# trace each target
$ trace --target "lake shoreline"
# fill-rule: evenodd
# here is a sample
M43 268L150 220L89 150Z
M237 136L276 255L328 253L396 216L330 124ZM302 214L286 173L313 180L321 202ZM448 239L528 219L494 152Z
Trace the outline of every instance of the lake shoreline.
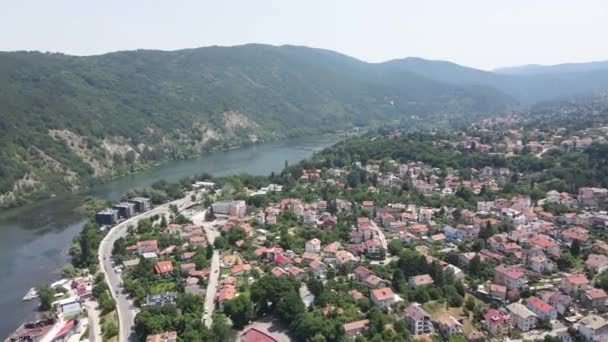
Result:
M0 334L8 335L24 320L34 316L37 302L22 303L21 299L28 289L43 283L51 283L59 277L58 271L71 261L68 252L73 239L81 230L86 220L87 214L77 210L88 196L116 201L130 188L148 186L159 180L176 181L184 177L206 172L218 176L242 173L265 175L282 170L286 161L292 164L312 156L313 153L336 143L339 139L334 135L287 139L272 143L244 147L236 150L215 152L193 159L165 162L135 174L123 176L109 182L93 186L84 192L60 194L52 198L47 198L27 205L0 211L0 258L8 261L4 269L0 271L0 307L6 311L10 310L15 313L0 323Z

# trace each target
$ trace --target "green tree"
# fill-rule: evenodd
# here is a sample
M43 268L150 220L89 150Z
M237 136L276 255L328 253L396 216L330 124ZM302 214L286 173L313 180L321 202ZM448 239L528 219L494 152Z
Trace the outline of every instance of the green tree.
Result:
M55 297L55 290L48 284L43 284L37 288L38 296L40 304L39 306L39 310L42 311L47 311L51 309L53 301L54 301Z
M241 294L241 295L231 300L226 302L224 307L224 311L232 321L235 328L240 329L247 325L253 316L253 306L249 296L245 294Z

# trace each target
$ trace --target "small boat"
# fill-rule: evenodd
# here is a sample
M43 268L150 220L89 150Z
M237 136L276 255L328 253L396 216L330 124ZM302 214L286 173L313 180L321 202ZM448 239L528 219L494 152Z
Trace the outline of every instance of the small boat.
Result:
M27 301L32 300L38 297L38 294L36 288L32 287L23 298L23 301Z

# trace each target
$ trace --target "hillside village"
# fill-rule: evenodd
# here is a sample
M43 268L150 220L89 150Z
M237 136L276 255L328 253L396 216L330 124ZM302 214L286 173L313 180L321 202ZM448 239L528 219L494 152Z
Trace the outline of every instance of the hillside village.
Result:
M608 298L608 244L604 241L607 222L608 188L597 186L582 186L565 191L569 184L545 191L538 188L521 191L521 180L541 171L524 172L505 166L490 165L463 169L443 168L423 160L370 159L332 167L306 167L326 157L322 153L314 160L289 168L285 184L269 184L259 188L204 182L206 207L172 214L169 221L140 223L124 246L125 288L133 293L141 306L161 306L175 302L181 293L204 296L211 276L209 261L212 249L221 251L219 281L213 301L215 310L224 313L241 333L241 341L277 340L273 333L256 328L255 317L272 312L289 330L289 336L304 341L321 336L329 340L380 336L384 339L468 340L475 341L496 338L568 341L583 340L596 341L608 338L608 321L604 315ZM605 143L607 129L586 130L570 136L563 130L533 132L540 140L521 139L531 134L514 129L504 130L498 144L486 137L492 126L505 124L505 118L480 124L475 134L460 132L445 139L433 138L433 143L464 153L500 158L525 156L539 160L556 150L578 153ZM149 286L130 288L127 279L140 280L144 272ZM401 138L401 132L390 132L372 139L393 140ZM212 247L204 231L212 230L218 233Z
M598 341L608 339L608 244L606 240L608 197L606 160L608 128L602 127L581 130L561 127L532 130L518 127L521 119L514 116L481 121L467 130L425 133L383 132L354 137L269 177L242 175L220 178L204 175L182 184L191 203L187 206L170 205L164 214L149 215L128 228L127 234L114 242L111 258L123 292L128 294L137 314L134 322L137 333L146 341L207 340L219 335L224 340L256 341L379 340L475 341L492 340ZM104 229L163 202L130 195L146 195L146 190L127 193L131 199L96 213L97 225ZM96 297L109 295L99 277L95 277ZM88 278L89 296L93 277Z

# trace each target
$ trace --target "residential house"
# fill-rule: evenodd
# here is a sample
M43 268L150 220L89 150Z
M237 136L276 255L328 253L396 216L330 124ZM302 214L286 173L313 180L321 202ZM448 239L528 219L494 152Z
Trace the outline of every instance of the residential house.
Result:
M506 300L507 289L505 286L497 284L490 284L490 292L489 292L492 299L497 300L503 302Z
M164 275L169 274L173 272L173 266L171 261L160 261L155 264L154 269L156 273L160 275Z
M537 323L538 318L537 315L522 304L518 303L513 303L509 305L508 304L507 308L513 318L515 324L521 331L525 332L535 328Z
M584 274L565 274L561 279L561 286L565 293L570 294L575 294L585 290L589 284L589 280L587 278Z
M541 273L550 273L557 269L557 264L553 261L549 259L545 256L541 254L542 255L537 255L533 256L528 259L528 264L530 268L536 272Z
M405 314L405 319L410 329L411 334L415 335L415 336L432 333L433 330L432 319L431 315L423 309L422 305L418 303L412 303L405 309L404 316Z
M236 295L236 289L234 285L230 284L223 284L219 291L216 295L215 299L215 303L218 305L218 309L223 312L225 302L232 300Z
M326 265L320 261L318 260L313 260L308 266L310 270L311 270L315 277L324 278L325 276L326 269Z
M138 241L136 244L136 252L141 255L145 253L157 253L159 252L158 245L158 241L156 240L145 240L143 241Z
M522 288L526 285L528 280L524 272L520 268L514 267L508 267L502 264L495 268L495 273L494 282L498 284L506 286L508 290L518 290Z
M379 254L382 248L382 242L378 239L371 239L366 241L365 240L366 249L366 253L374 255Z
M390 286L390 282L386 280L382 279L375 275L371 275L365 279L364 282L368 287L373 288L384 288L388 286Z
M278 339L267 333L255 328L251 327L241 334L239 338L239 342L278 342Z
M427 274L422 274L424 275L419 275L410 277L408 283L409 287L413 289L423 286L430 286L434 284L434 280L431 276Z
M513 326L513 322L511 316L506 312L491 308L486 311L484 315L484 320L485 326L492 334L497 336L506 335L510 333Z
M585 263L586 268L596 273L597 274L604 272L608 267L608 256L597 254L590 254L587 259Z
M391 288L380 288L371 290L371 301L377 306L382 309L388 308L397 302L397 297L393 292Z
M374 272L363 266L357 266L353 271L354 275L356 280L363 281L369 277L369 276L374 275Z
M148 335L146 338L146 342L176 342L177 340L177 332L173 331L166 331L161 334L152 335Z
M582 318L579 322L578 331L584 336L586 340L594 342L599 341L608 341L608 323L605 319L600 316L594 314L590 314Z
M572 298L568 295L555 291L540 291L540 298L547 303L556 308L558 314L565 316L568 312L572 302Z
M352 253L344 250L341 250L336 253L336 260L338 265L344 267L349 267L355 264L358 260Z
M601 288L590 288L581 293L580 299L582 306L588 309L593 309L601 311L605 311L606 309L608 297L607 293Z
M449 339L450 336L454 334L462 334L462 324L451 315L446 313L447 314L441 314L435 321L437 327L442 336L446 339Z
M272 269L271 272L275 277L279 278L284 276L288 276L289 274L288 272L281 268L277 266Z
M313 209L308 209L304 211L303 217L303 221L305 225L310 226L314 226L316 223L317 218L316 213Z
M252 268L250 264L239 264L232 266L230 274L232 276L239 276L249 274Z
M448 225L447 225L443 227L443 234L444 234L447 241L456 243L464 239L466 234L462 231Z
M365 319L366 320L361 320L353 322L347 323L343 325L344 337L348 339L353 338L368 330L369 326L369 320Z
M355 302L356 302L365 297L362 293L356 290L350 290L347 292L351 297Z
M540 319L553 320L557 319L557 310L552 306L545 302L539 298L534 296L532 296L527 299L527 308L536 314Z

